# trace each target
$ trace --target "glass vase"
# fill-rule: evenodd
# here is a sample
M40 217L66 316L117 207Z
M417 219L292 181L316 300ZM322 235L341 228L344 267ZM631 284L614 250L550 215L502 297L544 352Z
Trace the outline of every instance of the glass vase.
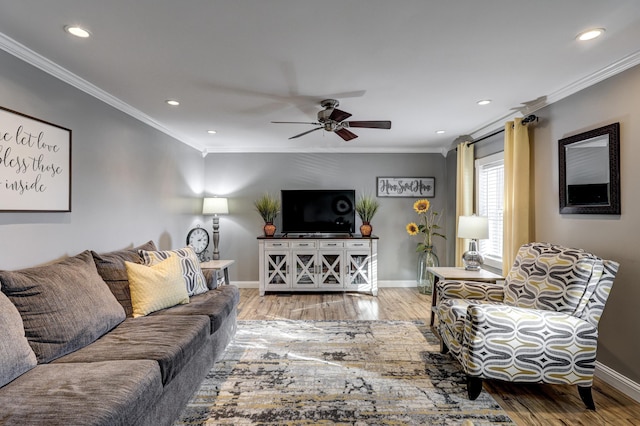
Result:
M427 246L424 251L420 251L418 259L417 278L417 283L418 291L422 294L431 295L433 291L435 276L427 271L428 267L439 267L439 261L437 256L433 250L433 246Z

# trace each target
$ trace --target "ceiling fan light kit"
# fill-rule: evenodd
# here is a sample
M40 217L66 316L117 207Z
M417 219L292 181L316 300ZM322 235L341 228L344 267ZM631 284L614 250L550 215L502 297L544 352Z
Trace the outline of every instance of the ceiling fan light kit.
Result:
M362 128L387 129L391 129L391 121L344 121L353 115L338 109L339 101L332 99L325 99L320 104L324 109L318 112L317 117L318 122L295 122L273 121L271 123L284 124L310 124L318 127L290 137L289 139L294 139L322 129L328 132L332 132L338 135L345 141L349 141L358 137L356 134L346 129L349 128Z

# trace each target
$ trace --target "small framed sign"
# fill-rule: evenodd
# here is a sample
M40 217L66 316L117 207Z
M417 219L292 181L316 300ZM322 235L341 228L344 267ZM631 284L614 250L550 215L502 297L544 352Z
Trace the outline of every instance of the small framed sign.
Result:
M0 106L0 212L71 212L71 130L5 108Z
M435 177L377 177L377 197L393 197L430 198L435 197Z

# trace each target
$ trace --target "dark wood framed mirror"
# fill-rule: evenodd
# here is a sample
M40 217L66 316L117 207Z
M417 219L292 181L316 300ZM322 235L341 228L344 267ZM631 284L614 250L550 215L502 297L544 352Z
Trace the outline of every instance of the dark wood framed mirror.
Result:
M614 123L609 125L568 137L559 140L559 186L560 214L612 214L617 215L621 214L620 191L620 123Z

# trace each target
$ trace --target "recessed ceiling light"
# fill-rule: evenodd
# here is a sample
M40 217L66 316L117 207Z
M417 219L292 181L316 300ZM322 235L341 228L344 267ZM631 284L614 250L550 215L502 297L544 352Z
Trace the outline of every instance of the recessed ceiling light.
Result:
M168 104L172 106L176 106L180 105L180 102L176 100L170 99L166 100L165 102Z
M207 133L210 134L215 134L218 133L214 130L208 130Z
M86 30L78 26L73 26L69 25L64 28L66 32L77 37L82 38L86 38L90 37L90 33Z
M434 133L439 134L444 134L445 132L445 130L438 130Z
M596 29L591 29L580 33L576 38L581 41L586 41L594 39L600 36L605 32L605 28L594 28Z
M481 100L476 103L479 105L487 105L491 103L491 100L485 99L486 100Z

